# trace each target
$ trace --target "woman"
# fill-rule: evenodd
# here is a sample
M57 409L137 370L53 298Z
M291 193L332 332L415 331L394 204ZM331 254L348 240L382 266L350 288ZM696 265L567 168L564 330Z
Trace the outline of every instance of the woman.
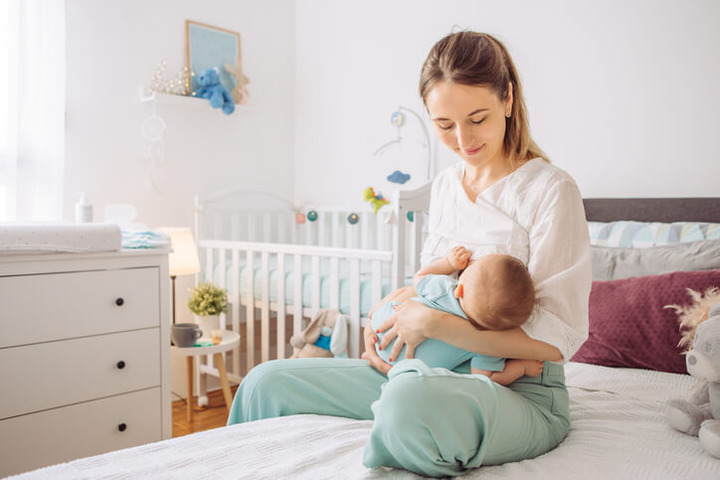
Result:
M362 462L368 467L390 466L429 476L460 475L470 468L535 457L557 446L569 430L569 407L562 363L570 358L587 337L587 306L591 281L588 232L580 194L573 180L563 171L551 165L531 138L520 83L514 66L503 44L487 34L460 32L444 37L431 50L421 71L420 92L439 138L464 161L440 173L433 183L428 237L423 249L423 265L445 254L454 245L464 245L477 255L506 252L527 264L536 287L536 305L530 319L521 327L503 331L480 331L459 317L423 306L418 302L406 302L377 330L385 333L381 347L396 338L391 355L394 359L404 346L407 359L391 368L375 352L376 334L366 327L364 360L318 359L282 360L261 364L248 374L237 393L228 424L291 414L312 413L375 420ZM463 349L491 356L546 361L542 374L536 378L523 377L505 388L482 376L431 368L412 358L416 346L427 338L436 338Z

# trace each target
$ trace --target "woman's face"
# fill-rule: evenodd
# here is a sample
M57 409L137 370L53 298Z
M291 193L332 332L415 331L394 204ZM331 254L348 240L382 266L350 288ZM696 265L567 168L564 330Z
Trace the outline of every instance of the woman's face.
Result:
M512 92L508 95L508 99L503 101L489 87L465 85L440 81L429 92L426 99L426 104L438 138L449 148L455 152L469 164L475 166L481 166L497 161L506 161L507 159L503 152L503 144L506 127L506 114L511 111L512 99Z

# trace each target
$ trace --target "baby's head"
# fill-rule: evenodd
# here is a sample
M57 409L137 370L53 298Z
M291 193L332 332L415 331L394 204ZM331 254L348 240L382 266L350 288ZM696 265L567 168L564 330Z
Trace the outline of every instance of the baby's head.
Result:
M455 294L459 298L461 307L471 321L477 328L493 330L505 330L522 325L529 317L535 305L535 291L531 276L523 263L515 257L503 254L488 254L470 263L460 276Z

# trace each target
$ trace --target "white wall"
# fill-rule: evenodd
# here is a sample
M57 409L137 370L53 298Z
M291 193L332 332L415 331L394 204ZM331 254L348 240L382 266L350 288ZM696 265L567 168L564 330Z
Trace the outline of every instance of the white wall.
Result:
M297 3L295 199L315 203L359 204L363 189L371 185L388 192L393 186L384 177L397 168L423 178L424 150L409 142L375 158L372 151L397 134L388 119L399 104L424 112L416 89L420 68L430 46L456 26L493 33L506 44L514 58L524 84L535 139L556 164L572 173L585 196L613 197L632 196L717 196L720 170L720 57L714 52L720 43L720 3L715 0L616 0L594 1L546 0L541 2L514 0L367 0L360 2L339 2L332 0L304 0ZM410 119L402 134L415 139L423 138L416 121ZM440 144L437 157L440 168L456 161Z
M291 195L293 186L294 66L294 42L295 2L291 0L189 1L99 0L67 0L67 141L65 175L65 219L72 219L75 192L85 191L95 208L95 219L102 220L102 209L110 203L132 203L139 210L138 220L148 225L192 226L193 194L211 192L230 187L261 187ZM165 164L157 170L156 189L148 183L143 153L146 144L141 134L141 124L152 112L152 105L139 101L139 87L148 84L159 62L167 60L166 79L171 79L185 64L185 19L214 25L240 33L244 72L251 78L249 107L228 117L198 99L157 104L157 114L166 121Z
M292 197L294 166L294 42L295 2L291 0L209 0L205 1L83 0L66 0L67 42L67 112L64 219L72 220L76 192L85 191L95 207L95 221L102 221L104 206L115 203L130 203L138 209L138 221L150 226L192 226L193 195L234 187L265 188ZM166 123L165 164L158 168L154 187L148 183L143 153L146 144L141 133L141 123L152 114L152 104L140 103L139 88L148 84L159 62L167 60L165 79L171 79L185 64L185 19L240 32L244 71L250 79L250 100L248 108L228 117L195 98L156 105L156 112ZM193 321L185 305L193 276L177 278L177 322ZM174 357L172 365L172 391L185 395L185 361ZM52 81L52 72L48 72L48 81Z

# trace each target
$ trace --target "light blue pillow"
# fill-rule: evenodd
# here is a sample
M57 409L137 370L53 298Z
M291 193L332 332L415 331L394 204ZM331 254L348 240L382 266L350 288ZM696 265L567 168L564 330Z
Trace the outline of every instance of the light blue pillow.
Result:
M656 246L711 240L720 240L720 223L689 222L662 223L658 222L617 221L613 222L588 222L588 226L592 245L621 248L646 248Z

